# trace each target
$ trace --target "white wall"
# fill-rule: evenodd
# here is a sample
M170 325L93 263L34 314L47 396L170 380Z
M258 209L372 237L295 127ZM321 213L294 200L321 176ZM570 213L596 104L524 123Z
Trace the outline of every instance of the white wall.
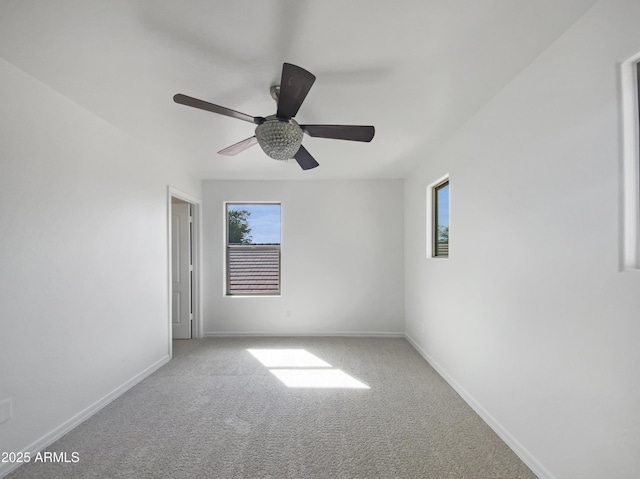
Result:
M498 95L405 181L405 242L406 332L421 350L542 477L593 479L639 477L640 463L640 272L620 272L620 181L621 159L618 63L640 51L640 3L635 0L605 0L600 2ZM425 187L448 172L451 176L451 259L425 259Z
M400 179L374 181L203 181L204 267L204 334L403 334L403 184ZM281 297L248 298L228 297L224 295L224 201L281 201ZM288 319L286 311L292 311Z
M13 400L14 419L0 426L0 451L24 451L46 444L73 423L75 418L145 371L168 359L169 344L167 299L167 184L199 196L200 182L187 178L176 160L176 166L156 152L151 152L106 123L4 61L0 60L0 241L0 401L9 397ZM1 464L0 475L8 469L8 464Z

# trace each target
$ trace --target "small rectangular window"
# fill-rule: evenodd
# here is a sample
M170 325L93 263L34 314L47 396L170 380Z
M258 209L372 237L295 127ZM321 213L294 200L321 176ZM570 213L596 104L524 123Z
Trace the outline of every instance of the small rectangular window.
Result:
M433 254L434 257L448 257L449 253L449 181L447 180L433 187L433 199L434 211L433 216L434 220L433 235L433 243L434 247Z
M637 108L638 106L637 113L639 117L640 117L640 62L636 63L636 76L635 80L636 80L637 102ZM637 133L640 135L640 128ZM640 118L639 118L639 126L640 124Z
M449 257L449 193L449 173L427 186L426 193L426 258L441 258L445 259Z
M623 176L622 187L623 199L622 203L621 270L640 270L640 264L640 124L640 52L621 64L621 99L623 155Z
M280 256L281 250L280 229L280 217L281 205L277 203L226 203L226 295L280 295Z

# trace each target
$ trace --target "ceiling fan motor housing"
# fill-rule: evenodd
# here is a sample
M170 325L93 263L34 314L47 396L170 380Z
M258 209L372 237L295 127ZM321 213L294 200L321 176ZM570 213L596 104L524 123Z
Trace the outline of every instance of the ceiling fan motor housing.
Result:
M270 157L277 160L288 160L293 158L300 148L303 136L303 131L295 120L291 119L287 120L280 119L273 115L265 118L264 122L258 125L255 130L255 134L259 144L264 152Z

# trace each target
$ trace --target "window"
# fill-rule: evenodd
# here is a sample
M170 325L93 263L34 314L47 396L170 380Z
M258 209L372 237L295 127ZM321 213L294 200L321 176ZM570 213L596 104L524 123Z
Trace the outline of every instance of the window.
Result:
M622 220L621 270L640 270L640 128L640 52L621 64L621 104L623 135L623 183Z
M448 258L449 254L449 178L448 175L427 187L427 258Z
M226 294L231 296L240 295L280 295L280 215L281 205L277 203L226 203Z
M448 180L434 188L434 257L448 257L449 249L449 181Z

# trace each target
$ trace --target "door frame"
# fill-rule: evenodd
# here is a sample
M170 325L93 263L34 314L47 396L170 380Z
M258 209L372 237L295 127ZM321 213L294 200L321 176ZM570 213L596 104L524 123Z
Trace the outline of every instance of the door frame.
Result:
M202 257L201 252L202 236L202 201L198 198L183 192L169 185L167 189L167 266L167 295L168 351L169 357L172 357L172 239L172 197L189 203L192 207L192 223L193 227L192 242L193 267L192 292L193 309L192 338L203 338L202 309L202 296L201 292L202 278Z

